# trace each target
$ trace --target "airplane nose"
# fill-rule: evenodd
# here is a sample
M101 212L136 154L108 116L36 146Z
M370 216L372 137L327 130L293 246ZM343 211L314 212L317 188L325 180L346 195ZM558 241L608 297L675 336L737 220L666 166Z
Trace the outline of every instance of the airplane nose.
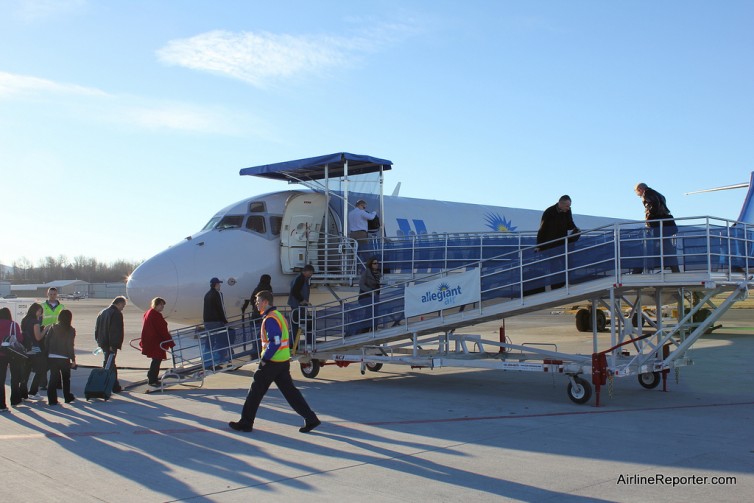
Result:
M145 311L149 309L153 298L158 297L165 299L166 305L162 315L167 317L172 313L176 305L178 290L178 277L176 265L169 257L159 255L148 260L136 268L129 278L126 285L128 298L137 307Z

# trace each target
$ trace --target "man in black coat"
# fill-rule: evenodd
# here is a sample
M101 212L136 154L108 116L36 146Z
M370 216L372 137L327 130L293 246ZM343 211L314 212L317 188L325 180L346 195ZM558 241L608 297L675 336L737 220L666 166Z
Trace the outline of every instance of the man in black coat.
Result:
M220 290L222 282L217 277L213 277L210 281L210 289L204 296L203 316L204 328L209 332L201 337L203 349L203 357L205 364L205 368L217 369L221 363L224 363L230 360L229 341L229 333L225 331L218 331L211 333L215 330L223 327L228 324L225 312L223 299Z
M651 256L648 260L653 266L659 266L659 255L663 256L663 267L670 268L672 272L679 272L676 248L672 236L676 234L678 229L672 215L667 207L665 197L660 193L649 187L644 183L638 183L635 188L636 194L641 197L645 210L646 225L651 235L650 243L647 247L647 255ZM632 272L636 273L643 272L639 269ZM662 245L662 253L659 252Z
M115 375L115 381L113 387L113 393L120 393L122 389L117 377L117 368L115 359L117 354L117 351L121 349L124 338L124 324L122 312L127 303L127 298L120 296L115 298L110 306L99 313L95 325L95 338L104 355L103 368L107 365L108 358L112 355L112 359L111 368Z
M543 212L537 236L537 243L536 252L542 252L558 248L547 255L559 255L565 251L564 246L569 232L579 233L580 229L574 223L571 210L571 198L567 195L562 195L556 204L549 207ZM553 256L544 263L548 276L544 281L553 288L563 287L565 278L562 273L565 267L565 262L563 256Z
M543 213L541 219L540 227L537 234L537 246L536 251L542 251L564 245L565 240L561 238L566 238L571 230L574 234L580 232L573 220L571 209L571 198L567 195L562 195L557 203L547 208ZM561 241L550 242L559 239Z

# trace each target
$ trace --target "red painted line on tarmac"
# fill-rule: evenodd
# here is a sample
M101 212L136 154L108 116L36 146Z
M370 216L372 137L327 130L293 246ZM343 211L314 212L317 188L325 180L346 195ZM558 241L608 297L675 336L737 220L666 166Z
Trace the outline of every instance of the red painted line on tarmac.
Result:
M724 407L747 405L754 405L754 401L749 402L724 403L710 404L683 405L664 407L652 407L633 409L601 410L580 411L517 415L508 415L469 417L457 418L435 419L421 419L415 420L393 421L366 422L361 424L371 426L377 426L407 424L419 424L442 423L494 420L502 420L551 417L568 416L576 416L593 415L655 411L701 408Z

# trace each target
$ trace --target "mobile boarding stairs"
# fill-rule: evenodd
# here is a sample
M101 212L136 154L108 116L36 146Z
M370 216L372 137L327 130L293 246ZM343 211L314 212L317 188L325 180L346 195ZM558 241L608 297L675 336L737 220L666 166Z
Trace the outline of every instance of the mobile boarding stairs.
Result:
M375 240L367 254L380 257L386 286L359 299L356 295L286 314L298 317L301 328L294 345L304 376L314 379L323 365L360 365L362 370L378 371L384 364L406 365L416 368L463 367L565 374L569 399L577 403L588 403L594 386L598 406L601 387L618 378L636 376L644 388L666 387L667 373L693 363L689 351L695 342L716 323L733 303L746 298L754 269L754 226L710 217L677 219L678 233L671 238L644 228L644 221L616 224L584 232L553 249L536 252L533 235L503 233L414 236ZM219 330L205 331L199 326L174 331L173 369L162 376L162 384L200 382L213 371L234 369L259 359L258 320L240 318ZM534 311L587 301L591 308L577 316L577 325L592 330L592 346L586 354L563 354L554 346L530 342L515 344L501 332L499 340L484 339L478 334L461 334L457 330ZM676 305L677 321L660 315L666 305ZM343 253L343 261L358 262L358 257ZM423 308L422 297L437 299ZM599 335L603 325L610 335ZM650 307L659 315L652 317Z

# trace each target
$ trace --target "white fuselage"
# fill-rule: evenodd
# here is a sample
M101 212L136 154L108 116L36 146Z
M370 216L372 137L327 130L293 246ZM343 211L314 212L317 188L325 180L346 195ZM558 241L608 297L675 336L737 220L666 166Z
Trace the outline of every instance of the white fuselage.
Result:
M203 298L210 287L209 278L217 277L223 280L222 290L227 316L240 315L242 305L256 286L262 273L272 276L272 288L277 296L287 295L294 274L284 273L281 264L280 226L288 201L307 193L303 191L284 191L261 195L238 202L219 211L205 229L147 260L132 273L127 284L128 297L137 307L147 310L153 297L163 297L167 303L163 313L169 320L188 324L202 322ZM380 216L385 236L444 233L528 231L537 231L543 210L531 210L389 196L384 196L384 210ZM575 224L584 230L616 222L612 218L574 215ZM330 231L343 229L343 214L338 198L330 201ZM368 201L370 210L379 208L378 197L359 194ZM223 221L232 224L224 228Z

